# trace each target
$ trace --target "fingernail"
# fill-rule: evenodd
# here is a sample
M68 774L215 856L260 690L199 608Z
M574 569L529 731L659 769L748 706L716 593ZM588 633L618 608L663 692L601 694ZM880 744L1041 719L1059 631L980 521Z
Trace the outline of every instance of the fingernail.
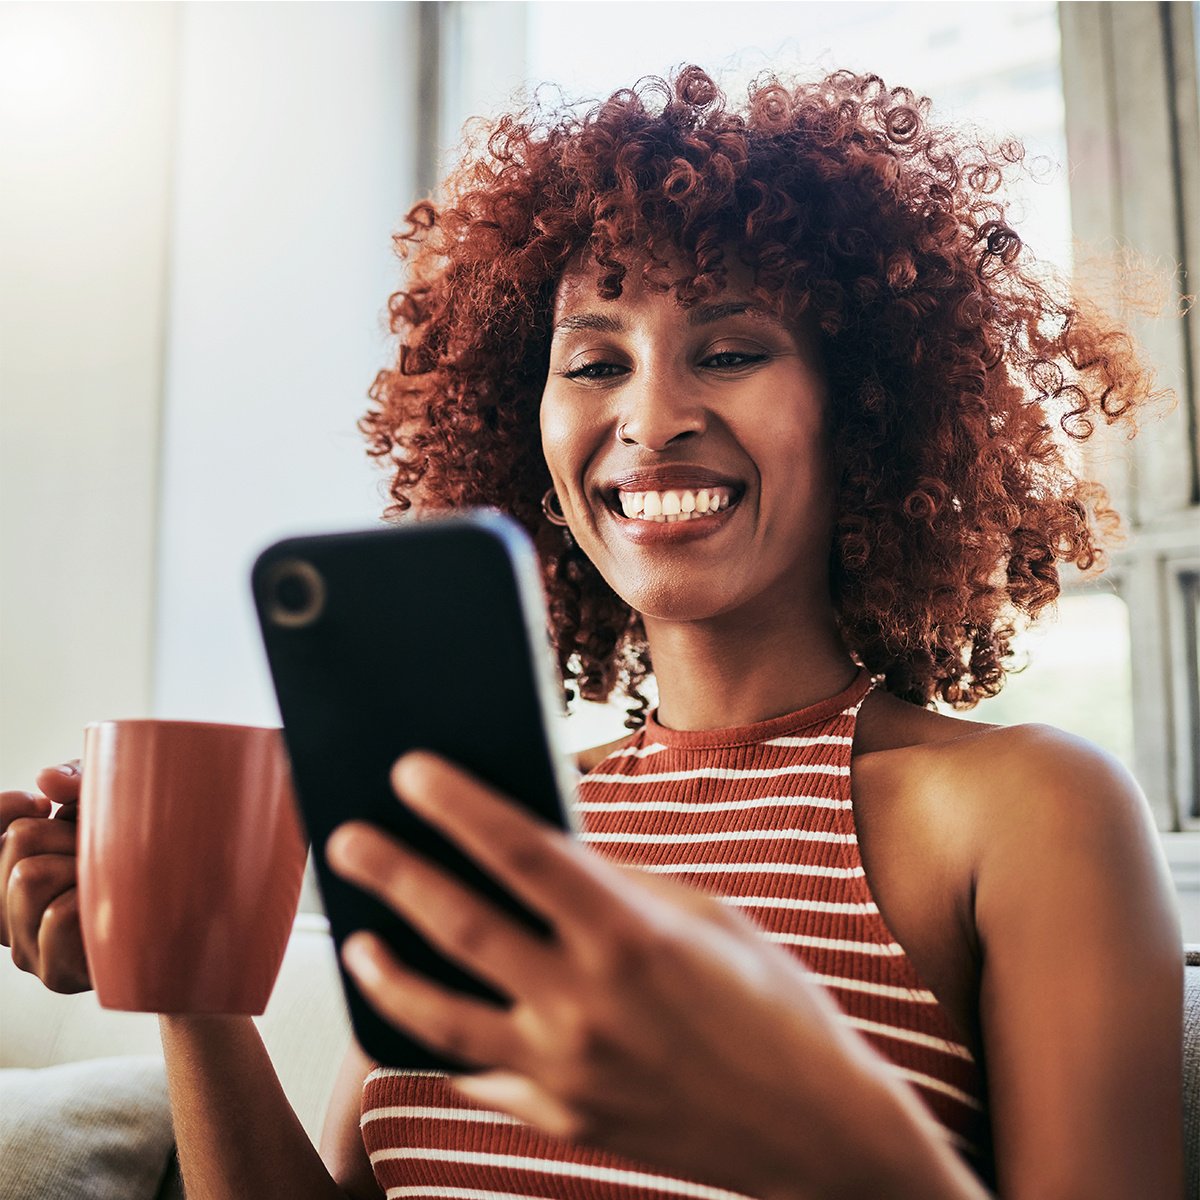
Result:
M377 978L379 973L372 951L372 937L364 932L358 932L349 936L342 945L342 959L348 970L363 982L369 982Z
M356 835L354 830L349 824L337 827L326 842L326 860L335 867L352 867L355 857Z
M392 768L392 779L393 787L406 803L413 807L429 807L429 800L426 789L421 787L422 753L418 752L409 752L397 759Z
M78 769L72 764L60 764L53 769L65 776L72 777L78 774Z

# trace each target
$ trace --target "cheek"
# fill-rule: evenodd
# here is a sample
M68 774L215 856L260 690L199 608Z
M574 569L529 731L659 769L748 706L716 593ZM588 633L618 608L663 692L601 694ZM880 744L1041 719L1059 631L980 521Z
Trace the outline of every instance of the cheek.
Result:
M556 400L548 388L543 396L539 416L542 451L553 482L558 490L571 495L585 460L587 432L582 426L578 414L573 412L570 407Z
M831 442L820 411L807 404L796 412L767 405L761 411L764 417L746 437L754 440L747 448L758 465L765 494L773 499L764 515L770 526L799 527L806 537L817 536L828 522L835 500Z
M539 410L539 426L542 452L553 482L557 488L561 477L558 465L562 455L563 435L561 419L553 402L544 393Z

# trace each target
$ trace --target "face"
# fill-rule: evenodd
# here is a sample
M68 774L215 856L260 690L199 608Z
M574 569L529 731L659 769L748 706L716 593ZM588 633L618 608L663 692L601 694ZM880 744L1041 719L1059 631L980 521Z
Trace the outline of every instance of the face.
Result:
M810 339L753 307L749 271L731 272L726 290L712 301L684 309L672 295L645 290L630 270L622 295L613 301L597 298L595 267L589 265L567 272L556 294L550 366L540 409L543 450L560 503L576 541L617 593L648 620L699 621L738 612L768 616L764 609L828 602L827 566L832 505L825 427L825 388L817 354Z

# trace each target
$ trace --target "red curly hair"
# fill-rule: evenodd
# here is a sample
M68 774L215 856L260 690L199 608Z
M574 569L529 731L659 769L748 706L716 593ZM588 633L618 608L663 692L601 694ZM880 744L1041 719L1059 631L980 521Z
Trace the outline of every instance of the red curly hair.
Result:
M599 296L615 298L635 262L648 285L667 290L658 271L674 253L695 266L674 288L681 304L703 301L723 289L729 247L754 271L755 296L785 318L817 329L829 385L831 443L838 489L830 565L832 595L846 647L894 695L924 706L937 697L961 709L1001 690L1015 630L1058 597L1060 561L1087 570L1102 564L1100 538L1118 527L1101 486L1077 476L1052 419L1074 440L1090 436L1097 416L1112 425L1151 396L1150 377L1127 333L1075 298L1025 252L998 194L1007 170L1023 158L1018 143L984 147L929 122L929 100L845 70L789 87L770 76L752 84L744 111L734 111L706 72L687 66L671 82L651 77L586 112L540 105L498 119L446 183L442 200L418 203L395 240L408 280L388 304L399 358L373 382L370 410L360 423L372 455L392 466L390 519L408 510L483 505L509 512L535 537L543 563L559 668L587 699L606 700L619 685L637 704L629 723L638 723L647 705L639 689L651 667L641 622L564 532L546 522L539 503L550 482L540 448L538 409L547 371L553 298L565 267L583 250L600 266Z

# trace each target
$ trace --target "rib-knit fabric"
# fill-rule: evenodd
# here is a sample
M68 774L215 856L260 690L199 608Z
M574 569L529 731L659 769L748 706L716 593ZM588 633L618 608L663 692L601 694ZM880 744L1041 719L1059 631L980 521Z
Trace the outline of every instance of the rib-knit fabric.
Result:
M865 669L844 692L791 714L741 728L685 732L662 728L653 712L634 738L582 777L578 807L583 840L601 855L702 888L757 922L766 938L799 956L837 1003L845 1019L882 1054L925 1102L950 1139L986 1180L992 1175L982 1073L959 1033L889 930L868 887L858 847L850 784L851 747L858 710L873 684ZM664 1195L729 1200L736 1194L548 1135L458 1096L442 1074L379 1069L367 1076L362 1099L362 1134L378 1181L388 1196L475 1200L502 1196L556 1200L663 1200Z

